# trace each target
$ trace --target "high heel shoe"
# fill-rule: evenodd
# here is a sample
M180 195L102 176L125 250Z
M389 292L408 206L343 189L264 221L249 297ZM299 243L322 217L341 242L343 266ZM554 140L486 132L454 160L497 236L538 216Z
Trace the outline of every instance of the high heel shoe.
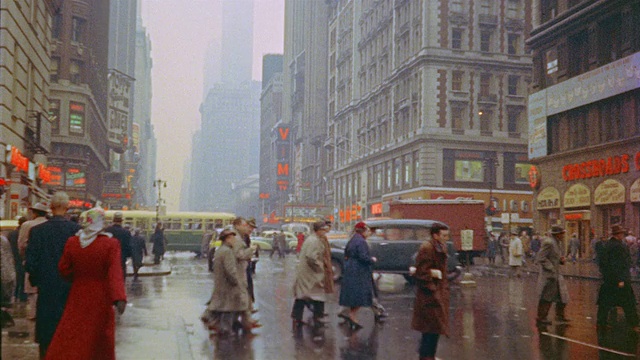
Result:
M360 330L363 326L357 322L352 319L347 317L347 320L349 324L351 330Z

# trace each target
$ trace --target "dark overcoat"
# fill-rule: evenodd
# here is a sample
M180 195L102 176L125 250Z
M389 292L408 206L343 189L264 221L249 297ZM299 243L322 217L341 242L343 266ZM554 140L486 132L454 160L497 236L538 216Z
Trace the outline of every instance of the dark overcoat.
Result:
M131 243L132 236L130 231L124 228L119 224L113 224L113 225L105 229L104 232L112 234L114 238L118 239L120 243L121 247L121 258L122 264L125 264L127 258L132 256Z
M621 241L612 237L609 241L605 242L599 254L600 260L599 265L603 280L603 283L600 288L598 296L598 305L609 306L624 306L630 304L634 306L636 302L633 290L631 286L631 278L630 274L631 258L628 247ZM618 282L625 282L622 288L618 287Z
M155 255L160 255L160 256L164 255L165 251L165 239L164 235L163 230L156 230L156 231L151 237L150 241L151 241L153 245L152 252Z
M549 302L559 302L567 305L570 299L565 280L560 271L562 253L559 245L555 239L547 238L542 243L541 248L536 257L535 262L540 265L541 270L538 277L537 289L538 299Z
M414 307L412 322L412 328L422 333L443 334L448 336L449 308L449 287L446 275L447 273L447 250L445 245L433 239L425 242L421 245L416 258L416 271L414 275L416 283L416 296ZM430 270L440 270L442 275L442 279L433 278Z
M141 266L143 261L144 256L147 255L146 242L144 236L140 235L136 235L132 237L131 247L132 253L132 261L135 266Z
M372 282L372 269L373 261L369 252L369 247L364 237L361 234L355 233L346 246L344 255L345 259L343 274L341 282L341 288L339 305L349 307L368 307L372 306L373 293Z
M31 229L26 250L26 260L25 267L30 276L31 284L38 287L38 296L36 308L35 340L42 345L48 345L53 337L57 326L62 316L68 296L71 284L61 277L58 270L58 265L68 239L77 233L81 229L78 224L67 220L61 216L54 216L48 221L36 226Z

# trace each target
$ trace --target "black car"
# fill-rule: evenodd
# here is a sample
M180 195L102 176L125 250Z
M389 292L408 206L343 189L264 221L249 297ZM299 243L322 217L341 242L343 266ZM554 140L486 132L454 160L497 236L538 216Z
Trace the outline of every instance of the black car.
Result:
M415 255L423 242L429 239L431 226L438 221L411 219L386 219L384 220L369 220L365 222L373 232L367 240L370 250L370 255L376 257L377 261L374 265L374 272L394 273L409 276L409 267L414 265ZM349 239L330 240L332 261L334 273L334 279L340 279L344 263L344 249Z

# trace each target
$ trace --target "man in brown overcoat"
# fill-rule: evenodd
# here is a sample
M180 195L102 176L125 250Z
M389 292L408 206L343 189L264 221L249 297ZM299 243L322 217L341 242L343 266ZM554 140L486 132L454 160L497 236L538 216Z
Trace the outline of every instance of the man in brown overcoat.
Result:
M564 313L566 305L569 301L569 296L564 279L559 270L566 260L560 249L560 244L565 232L564 228L560 226L555 225L550 229L551 237L544 239L541 249L536 258L536 264L540 265L541 270L539 274L538 283L537 287L539 299L537 315L537 324L539 327L552 323L546 319L551 306L555 301L556 305L555 311L556 317L556 321L563 323L569 322Z
M422 333L419 351L421 360L434 360L440 334L448 335L449 307L449 287L446 275L447 263L447 250L446 243L450 236L449 229L445 224L435 223L431 229L431 239L422 244L417 255L414 277L416 281L416 296L413 313L412 328Z

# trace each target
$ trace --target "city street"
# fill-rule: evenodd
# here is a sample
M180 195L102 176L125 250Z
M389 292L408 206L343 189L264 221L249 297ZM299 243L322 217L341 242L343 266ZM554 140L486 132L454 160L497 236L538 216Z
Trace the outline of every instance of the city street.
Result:
M134 282L131 278L127 279L129 305L125 314L117 319L117 359L408 359L417 358L418 333L410 329L414 290L399 276L386 276L380 279L381 301L391 315L384 324L375 325L371 311L364 308L359 315L364 328L356 332L351 331L335 316L340 311L336 293L326 306L332 322L320 331L305 327L301 333L293 334L289 315L292 303L290 288L297 258L289 254L284 260L261 256L255 281L258 313L254 315L264 326L256 331L253 337L242 336L210 340L199 319L212 288L212 281L205 262L186 253L169 254L164 261L172 266L172 274L164 276L145 276ZM535 325L536 298L535 293L536 274L525 274L522 279L505 277L506 269L477 265L474 269L477 288L463 288L454 284L451 293L451 333L449 338L441 337L437 357L444 359L630 359L638 357L638 335L626 332L621 314L612 329L601 335L600 346L595 326L596 298L599 281L569 278L568 283L572 298L567 310L572 321L570 326L553 325L539 333ZM20 347L34 347L23 339L11 339L13 346L6 348L7 337L3 332L3 359L25 353ZM37 352L31 351L30 356L20 355L24 359L36 359ZM637 282L634 286L637 295L639 290ZM612 350L598 350L598 346Z

